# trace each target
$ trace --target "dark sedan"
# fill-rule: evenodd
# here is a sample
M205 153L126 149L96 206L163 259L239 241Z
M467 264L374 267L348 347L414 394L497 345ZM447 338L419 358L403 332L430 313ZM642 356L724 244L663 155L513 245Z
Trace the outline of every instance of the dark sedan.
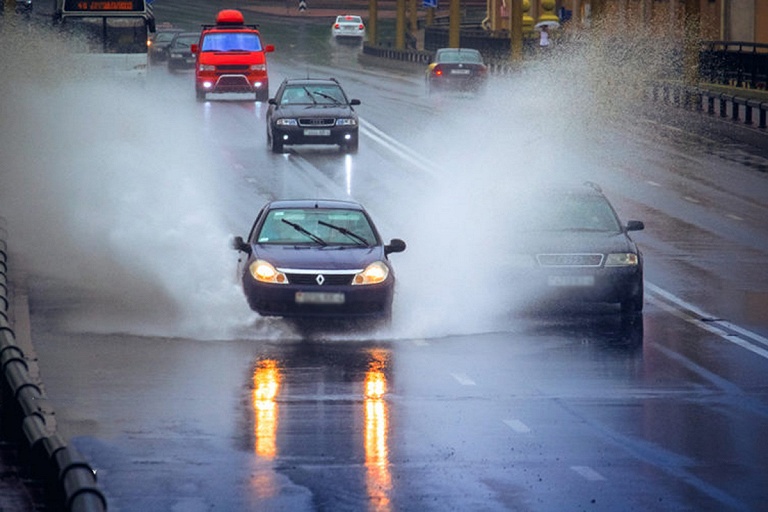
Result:
M644 296L642 253L628 232L644 229L644 224L633 219L622 225L615 210L597 184L587 183L580 186L557 186L538 191L517 202L520 210L509 216L514 220L510 264L513 271L509 282L521 299L530 305L539 302L590 302L619 303L624 315L631 316L642 312Z
M438 90L445 90L478 91L487 83L488 71L482 56L478 50L465 48L442 48L437 50L426 71L426 85L428 93Z
M195 55L192 53L191 48L193 44L197 44L200 38L200 32L183 32L176 35L173 39L167 50L167 66L170 71L185 69L192 69L195 67L196 59Z
M267 142L273 152L282 153L285 145L336 145L348 152L355 152L358 148L358 117L353 107L361 104L358 99L349 99L337 80L331 79L285 79L278 89L274 98L270 98L266 117L267 127Z
M268 203L259 213L246 240L237 236L231 245L240 252L238 271L247 300L251 308L261 315L300 318L367 318L385 320L390 318L395 287L395 275L388 256L405 250L405 242L396 238L385 244L365 209L357 202L332 200L281 200Z

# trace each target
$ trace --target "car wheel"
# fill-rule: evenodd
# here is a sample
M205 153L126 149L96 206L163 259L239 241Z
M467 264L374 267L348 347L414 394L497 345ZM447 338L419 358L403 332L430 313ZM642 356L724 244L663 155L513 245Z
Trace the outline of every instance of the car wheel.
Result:
M283 148L284 150L283 144L281 141L274 137L270 137L269 142L270 147L272 152L275 153L283 153Z
M206 92L198 89L196 91L196 100L200 102L205 101L206 97Z
M267 102L269 98L269 92L267 91L260 91L255 94L255 101L260 102Z

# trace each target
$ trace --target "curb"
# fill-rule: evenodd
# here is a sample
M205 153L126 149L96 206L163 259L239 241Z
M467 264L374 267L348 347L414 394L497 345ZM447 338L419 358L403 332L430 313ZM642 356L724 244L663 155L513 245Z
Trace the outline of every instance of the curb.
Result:
M96 480L96 473L81 454L73 447L69 446L56 431L54 412L42 388L42 383L33 377L30 366L36 366L35 361L26 356L16 341L16 335L8 320L11 307L8 273L7 231L4 220L0 216L0 371L2 394L0 413L0 437L7 439L19 446L19 458L23 468L30 476L40 479L44 484L46 501L52 509L76 512L101 512L107 510L107 501Z

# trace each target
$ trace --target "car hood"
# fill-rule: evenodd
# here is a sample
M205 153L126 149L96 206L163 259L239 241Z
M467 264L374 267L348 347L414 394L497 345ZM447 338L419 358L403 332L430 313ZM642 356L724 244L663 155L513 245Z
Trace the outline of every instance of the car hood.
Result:
M310 117L314 116L323 117L349 117L355 115L351 107L345 105L320 104L316 105L284 105L274 109L273 114L274 117Z
M294 246L286 245L271 245L253 244L252 249L252 259L264 259L278 268L325 270L364 269L370 263L380 260L385 261L384 251L382 246L366 247L342 246L312 246L298 245Z
M636 246L624 232L552 231L535 231L525 232L521 231L514 235L512 252L520 254L565 253L593 253L636 252Z

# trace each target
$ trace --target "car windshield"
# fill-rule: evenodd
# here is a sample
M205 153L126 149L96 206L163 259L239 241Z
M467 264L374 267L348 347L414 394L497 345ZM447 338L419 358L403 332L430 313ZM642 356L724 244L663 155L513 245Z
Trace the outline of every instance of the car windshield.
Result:
M258 35L254 33L242 32L229 32L227 33L215 33L207 34L203 40L201 51L205 52L210 51L261 51L262 47L260 39Z
M346 104L347 100L342 90L338 85L330 84L299 84L295 85L287 85L283 91L280 102L282 104Z
M599 196L575 194L557 194L537 201L537 207L526 209L525 213L518 218L520 223L519 228L523 230L562 231L620 232L621 227L615 214L607 201Z
M438 62L453 63L483 63L482 58L479 52L473 51L468 51L451 50L447 51L440 51L437 57Z
M185 49L190 48L191 45L197 43L199 36L197 35L193 35L189 36L179 36L175 38L172 44L173 48L183 48Z
M169 42L173 39L176 34L176 32L157 32L155 37L154 40L156 42Z
M358 210L334 209L302 209L292 208L270 210L256 237L257 243L283 245L313 244L340 246L369 246L376 243L376 238L372 227L364 213Z

